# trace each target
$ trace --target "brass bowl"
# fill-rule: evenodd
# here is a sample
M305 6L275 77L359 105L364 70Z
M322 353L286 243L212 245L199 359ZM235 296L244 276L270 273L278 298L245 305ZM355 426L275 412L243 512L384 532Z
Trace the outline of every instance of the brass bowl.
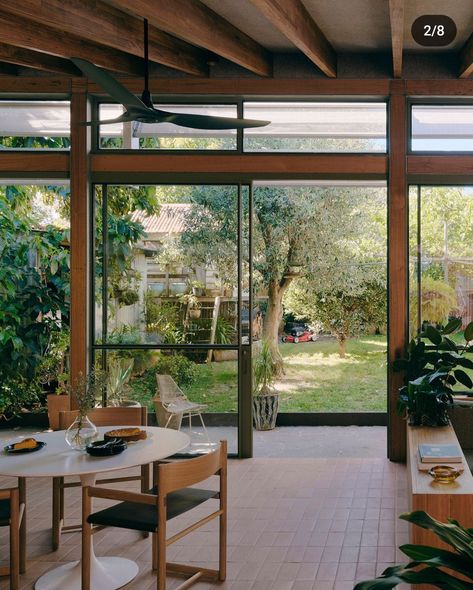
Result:
M440 483L447 484L452 483L461 475L461 471L453 467L445 465L436 465L431 468L428 473L433 478L435 482Z

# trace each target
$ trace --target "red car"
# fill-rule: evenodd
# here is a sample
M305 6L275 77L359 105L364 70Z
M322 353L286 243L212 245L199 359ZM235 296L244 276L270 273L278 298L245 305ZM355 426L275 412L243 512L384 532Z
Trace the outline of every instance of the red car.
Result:
M282 342L289 342L296 343L303 342L316 341L318 337L316 333L310 329L301 327L302 328L297 328L293 329L289 335L283 335Z

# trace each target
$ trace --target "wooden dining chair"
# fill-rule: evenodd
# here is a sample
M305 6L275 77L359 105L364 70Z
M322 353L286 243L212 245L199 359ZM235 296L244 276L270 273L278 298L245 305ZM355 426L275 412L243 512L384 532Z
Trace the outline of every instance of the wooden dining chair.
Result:
M216 582L224 581L226 577L227 517L227 441L221 441L217 450L200 457L168 463L162 463L157 466L157 486L145 494L94 486L83 488L82 563L82 590L90 590L91 538L93 531L92 526L100 528L110 526L152 533L152 567L157 573L157 590L166 590L166 574L183 575L188 578L174 590L182 590L201 580ZM192 565L170 563L166 563L166 547L215 518L219 518L219 569L215 570ZM219 503L216 510L168 538L166 532L167 521L189 511L210 499L217 499ZM190 487L212 476L217 475L219 479L219 490L213 490ZM101 498L121 501L98 512L92 512L92 498Z
M115 426L119 425L138 426L147 426L147 407L107 407L93 409L87 415L96 426ZM52 505L52 546L54 551L58 549L62 532L71 532L80 530L81 524L69 525L64 525L65 512L64 507L64 490L68 488L77 487L81 485L79 481L65 482L63 477L54 477L53 482ZM150 488L149 465L141 465L139 474L98 480L98 483L110 483L140 480L142 493ZM61 430L67 429L77 416L78 412L75 410L59 412L59 426Z
M20 583L19 574L25 572L26 560L25 548L26 542L25 534L26 530L25 499L25 482L24 478L20 478L17 488L0 489L0 526L9 526L10 540L10 555L9 566L0 567L0 576L10 576L10 590L19 590Z

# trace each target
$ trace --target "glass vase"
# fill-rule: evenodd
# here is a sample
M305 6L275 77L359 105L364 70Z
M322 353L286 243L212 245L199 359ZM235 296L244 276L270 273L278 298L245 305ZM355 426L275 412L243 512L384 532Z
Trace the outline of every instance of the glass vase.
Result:
M84 451L87 445L96 440L98 433L97 427L95 426L87 416L80 416L79 414L66 431L65 435L65 439L67 443L73 450Z

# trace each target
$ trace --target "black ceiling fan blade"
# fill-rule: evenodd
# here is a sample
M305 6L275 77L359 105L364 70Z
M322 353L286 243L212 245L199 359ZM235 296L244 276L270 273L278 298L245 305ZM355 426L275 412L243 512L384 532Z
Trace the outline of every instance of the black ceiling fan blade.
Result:
M116 118L104 120L92 121L88 121L80 124L89 126L97 123L100 125L113 124L127 122L135 121L135 119L130 113L126 112Z
M153 109L157 115L157 121L171 123L176 125L190 128L215 130L234 129L260 127L268 125L271 121L212 116L208 115L189 114L173 113L157 109Z
M126 107L133 107L143 109L147 109L146 105L136 96L127 89L110 75L90 62L80 58L70 58L73 63L89 78L104 89L114 100Z

